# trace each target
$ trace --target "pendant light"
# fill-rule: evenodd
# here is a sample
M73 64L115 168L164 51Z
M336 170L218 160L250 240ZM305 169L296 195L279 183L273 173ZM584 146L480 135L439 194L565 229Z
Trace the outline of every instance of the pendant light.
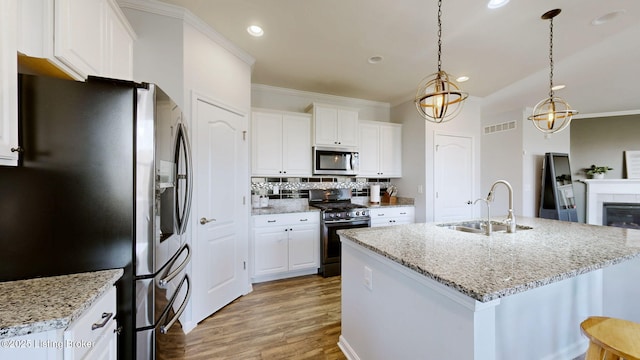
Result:
M441 69L441 58L442 48L441 35L442 31L441 14L442 0L438 0L438 71L428 76L422 80L417 90L415 98L415 103L418 113L427 120L436 123L440 123L448 121L454 118L462 110L463 101L469 96L456 85L454 81L449 79L449 75Z
M549 46L550 72L549 97L542 100L534 107L532 115L527 118L533 121L534 126L539 130L545 133L549 134L561 131L567 127L570 123L573 115L579 113L572 109L564 99L554 96L553 73L554 66L553 61L553 18L561 13L561 9L555 9L545 12L540 18L544 20L549 20L550 24L550 48Z

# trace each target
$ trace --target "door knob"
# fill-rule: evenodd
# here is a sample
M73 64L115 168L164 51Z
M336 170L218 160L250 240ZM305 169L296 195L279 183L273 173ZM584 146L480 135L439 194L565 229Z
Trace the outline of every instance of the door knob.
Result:
M204 225L210 222L215 221L217 220L213 219L208 219L204 217L203 216L200 220L200 224Z

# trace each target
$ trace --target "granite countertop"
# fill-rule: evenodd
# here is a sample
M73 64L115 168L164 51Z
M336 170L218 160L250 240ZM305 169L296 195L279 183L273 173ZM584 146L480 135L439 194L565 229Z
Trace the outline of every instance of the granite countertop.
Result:
M517 218L518 224L533 227L528 230L519 230L515 233L494 232L491 236L457 231L438 226L434 223L420 223L388 227L339 230L341 236L481 302L485 302L532 289L622 262L640 256L640 230L590 225L535 218L521 218Z
M412 198L398 197L396 203L386 203L382 202L378 203L373 203L369 202L369 197L354 197L351 202L363 205L369 208L379 208L402 207L414 207L414 199Z
M319 209L308 205L308 199L285 199L281 200L269 200L269 206L264 208L252 208L252 215L263 215L282 214L289 213L312 212L318 212L321 210Z
M269 206L264 208L252 208L251 215L266 215L292 213L307 212L318 212L321 210L319 209L308 205L308 199L278 199L269 201ZM413 198L405 198L399 197L396 204L385 203L375 204L370 203L368 197L352 197L351 202L358 204L363 205L369 208L400 207L414 206L414 202Z
M122 269L101 271L5 282L0 282L0 339L57 329L63 329L80 316L98 300L124 274Z

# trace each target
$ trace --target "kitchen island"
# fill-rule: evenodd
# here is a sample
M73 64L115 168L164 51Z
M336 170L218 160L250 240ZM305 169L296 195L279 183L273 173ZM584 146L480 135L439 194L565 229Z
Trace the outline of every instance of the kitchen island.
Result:
M587 341L580 333L579 323L590 315L617 316L640 322L640 310L636 304L640 294L640 230L604 227L534 218L519 218L518 223L532 228L514 233L495 232L489 236L453 230L436 224L414 224L383 228L341 230L342 250L342 329L339 345L347 357L353 359L384 359L393 358L416 359L572 359L586 351Z

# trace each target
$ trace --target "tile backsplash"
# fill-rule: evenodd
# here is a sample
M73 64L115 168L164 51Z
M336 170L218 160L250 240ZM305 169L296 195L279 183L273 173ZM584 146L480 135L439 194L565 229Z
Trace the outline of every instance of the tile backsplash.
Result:
M309 189L346 188L352 188L352 196L369 196L369 188L370 184L380 184L381 194L392 184L388 178L374 179L351 177L337 177L288 177L282 178L260 177L252 177L251 182L251 191L252 195L265 195L272 199L284 199L305 198L309 197Z

